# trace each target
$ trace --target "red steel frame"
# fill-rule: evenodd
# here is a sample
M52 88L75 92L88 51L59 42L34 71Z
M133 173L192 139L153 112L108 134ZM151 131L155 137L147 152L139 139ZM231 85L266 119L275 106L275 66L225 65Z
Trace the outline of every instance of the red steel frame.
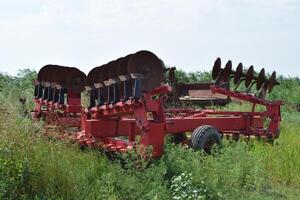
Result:
M138 146L144 149L147 147L152 147L154 158L163 155L165 134L176 134L184 132L192 132L198 127L204 125L210 125L215 127L223 134L229 134L235 136L243 135L248 136L255 136L273 139L278 138L279 134L279 127L281 119L280 111L280 107L284 103L281 101L270 101L258 98L249 94L235 92L215 86L211 86L211 92L225 95L252 103L253 106L251 112L241 112L219 111L212 109L201 110L183 109L174 109L170 110L164 109L165 95L171 92L170 86L162 86L142 95L144 100L130 100L113 104L108 104L90 109L86 109L82 114L82 131L78 133L77 138L80 144L95 147L99 147L113 152L116 151L123 152ZM262 112L255 112L256 105L260 105L265 106L266 110ZM264 128L264 120L268 118L270 120L268 126ZM115 137L127 136L129 140L122 140ZM137 145L136 136L139 136L139 145Z
M76 92L68 91L67 94L67 104L62 104L54 103L51 101L41 99L43 98L35 99L34 100L35 104L35 108L32 114L33 119L39 119L39 118L44 116L49 124L54 124L62 126L79 127L81 126L81 114L82 110L81 101L81 94Z

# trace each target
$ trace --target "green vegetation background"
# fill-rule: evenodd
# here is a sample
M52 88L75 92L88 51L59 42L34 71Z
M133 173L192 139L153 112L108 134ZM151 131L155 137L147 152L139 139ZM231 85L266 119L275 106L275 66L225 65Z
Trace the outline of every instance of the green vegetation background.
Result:
M36 76L36 72L28 70L22 70L16 77L0 74L0 199L299 199L300 193L300 115L296 110L296 103L300 103L300 79L296 78L279 77L281 85L275 88L269 99L284 99L286 103L282 110L283 119L280 138L275 141L274 145L256 141L247 142L242 140L238 142L224 140L224 146L219 153L209 156L167 142L164 155L161 159L147 163L148 167L136 168L134 159L126 159L126 168L117 161L110 161L106 156L95 150L89 150L81 151L77 145L59 141L43 136L43 123L32 122L30 118L24 114L24 107L19 104L19 97L27 97L26 109L33 109L32 95L33 91L32 81ZM187 73L180 71L176 73L180 81L189 82L210 80L210 72ZM225 109L245 110L249 105L230 104Z

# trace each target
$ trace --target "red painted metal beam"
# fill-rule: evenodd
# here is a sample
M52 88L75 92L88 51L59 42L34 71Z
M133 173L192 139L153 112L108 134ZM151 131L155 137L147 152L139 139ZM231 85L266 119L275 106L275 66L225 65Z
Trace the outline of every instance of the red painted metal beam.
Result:
M181 118L168 118L166 121L166 132L169 133L191 132L197 128L203 125L209 125L215 127L221 131L221 132L244 131L249 131L252 129L262 129L263 127L263 118L259 117L236 116L224 117L220 116L217 116L213 117L195 117L189 118L191 117ZM246 125L251 124L251 129Z

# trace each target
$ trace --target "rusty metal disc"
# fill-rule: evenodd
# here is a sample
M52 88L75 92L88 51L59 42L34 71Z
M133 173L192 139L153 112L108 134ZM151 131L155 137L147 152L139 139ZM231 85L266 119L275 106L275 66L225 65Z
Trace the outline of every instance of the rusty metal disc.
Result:
M263 84L266 80L265 75L265 69L264 68L262 69L261 70L257 78L256 87L257 90L260 90Z
M66 78L65 84L66 88L73 91L74 92L81 92L83 91L87 81L86 78L87 80L85 73L76 68L70 68L68 76Z
M226 64L224 69L223 70L223 78L224 82L227 82L232 71L232 63L230 59Z
M128 70L127 65L128 67L128 62L130 58L133 54L130 54L122 58L121 59L118 63L117 72L117 74L118 76L123 75L128 75Z
M240 80L243 75L243 64L241 63L239 63L236 69L234 76L234 84L237 85L240 81Z
M254 76L254 67L251 65L246 74L245 85L247 89L249 86L250 86Z
M143 50L137 52L131 56L130 57L127 68L129 74L139 74L143 75L142 86L142 91L146 91L144 92L150 91L155 88L160 86L163 81L164 77L163 76L164 66L160 59L154 54L149 51Z
M276 72L274 71L268 81L268 89L269 93L271 93L275 85L279 85L279 82L277 82L276 77Z
M221 59L218 57L214 63L212 71L212 77L214 81L218 76L221 70Z

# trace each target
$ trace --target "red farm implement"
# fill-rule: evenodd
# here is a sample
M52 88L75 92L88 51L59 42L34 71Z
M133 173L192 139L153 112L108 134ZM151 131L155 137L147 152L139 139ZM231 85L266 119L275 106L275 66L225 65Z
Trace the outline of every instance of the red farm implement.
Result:
M252 65L246 72L240 62L236 70L232 70L232 64L229 60L223 69L219 57L215 62L212 73L214 83L202 85L198 84L183 84L174 86L174 73L170 72L173 68L167 69L161 59L149 51L139 51L95 68L90 71L87 77L85 87L89 92L90 104L88 108L83 109L80 115L81 123L81 131L77 133L76 137L80 145L103 149L109 152L125 152L130 149L135 149L143 152L147 147L151 147L154 158L162 155L164 150L165 136L170 135L176 138L177 142L181 142L196 150L202 149L209 153L212 146L221 143L221 136L226 135L236 138L240 136L255 137L271 140L278 138L279 134L281 117L279 112L283 101L270 101L265 99L267 92L271 92L274 86L278 84L275 72L267 79L263 68L257 76ZM221 111L205 108L201 109L179 106L170 106L169 99L175 97L174 92L182 92L180 88L187 90L199 91L198 97L202 90L209 90L210 95L226 97L224 99L234 98L251 104L252 108L248 112L226 111ZM47 80L38 78L36 89L43 88L44 94L50 82L54 82L69 91L75 92L80 96L83 84L79 84L79 90L71 90L73 84L62 84L63 80ZM47 112L52 109L48 98L46 102L37 92L36 97L37 106L47 106ZM237 91L242 82L245 86L245 92ZM255 95L250 92L254 85L259 94ZM63 104L63 112L68 113L68 105ZM229 83L236 85L234 90L230 90ZM263 111L257 111L257 105L264 107ZM53 102L56 110L61 105ZM36 114L40 113L38 108ZM189 137L185 135L191 133Z

